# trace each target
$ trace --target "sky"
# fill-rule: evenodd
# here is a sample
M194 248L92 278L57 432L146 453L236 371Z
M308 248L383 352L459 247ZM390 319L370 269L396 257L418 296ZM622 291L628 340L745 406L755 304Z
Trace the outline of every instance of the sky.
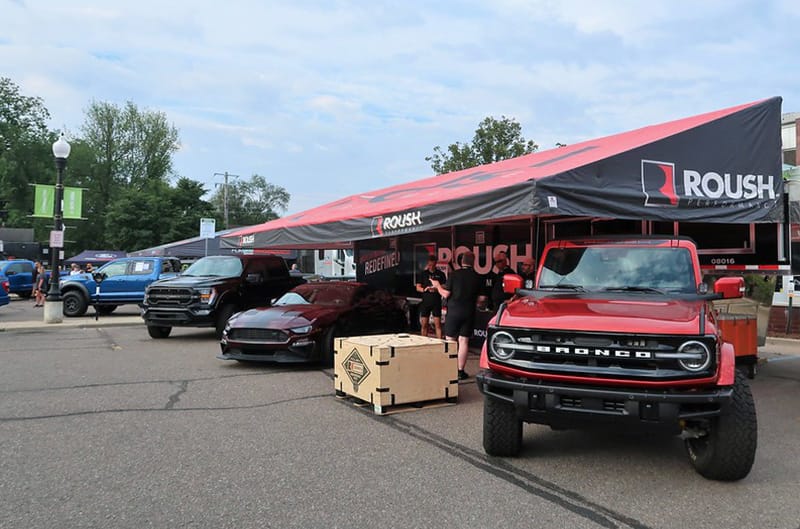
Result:
M224 172L246 179L257 173L291 194L288 215L351 195L431 176L433 172L425 158L437 147L471 140L480 122L488 116L513 118L522 125L522 135L546 149L587 140L775 96L783 97L783 112L800 112L800 2L796 0L502 0L422 2L417 0L241 1L0 0L0 76L11 78L23 95L41 97L52 118L50 127L79 137L86 109L93 100L123 105L129 100L142 109L163 112L179 132L181 148L173 158L175 175L201 181L210 193L224 181Z

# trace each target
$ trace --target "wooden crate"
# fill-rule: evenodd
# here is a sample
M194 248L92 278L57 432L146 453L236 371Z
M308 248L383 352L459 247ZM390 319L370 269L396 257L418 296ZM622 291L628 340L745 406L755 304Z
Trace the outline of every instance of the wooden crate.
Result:
M338 338L334 342L334 384L338 396L349 395L372 405L376 413L384 414L392 408L405 404L437 400L455 402L458 395L457 364L457 343L408 334L388 334L384 335Z

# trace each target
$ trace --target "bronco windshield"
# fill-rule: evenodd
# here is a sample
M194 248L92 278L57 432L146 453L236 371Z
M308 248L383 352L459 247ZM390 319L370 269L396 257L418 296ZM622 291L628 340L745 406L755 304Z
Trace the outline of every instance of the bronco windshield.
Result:
M691 255L687 248L604 246L580 248L553 248L547 253L539 281L539 289L569 290L590 292L595 291L627 291L696 293L698 281L694 274Z
M192 264L182 275L187 276L206 276L229 277L241 276L242 270L242 264L240 259L236 257L220 256L204 257Z

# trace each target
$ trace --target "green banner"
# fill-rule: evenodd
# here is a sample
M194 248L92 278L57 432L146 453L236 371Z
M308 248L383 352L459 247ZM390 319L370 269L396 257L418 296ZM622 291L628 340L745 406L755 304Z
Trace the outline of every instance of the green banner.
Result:
M66 187L64 188L63 205L63 219L82 219L82 188Z
M55 185L45 185L35 184L35 200L33 217L41 217L52 218L54 213L54 205Z

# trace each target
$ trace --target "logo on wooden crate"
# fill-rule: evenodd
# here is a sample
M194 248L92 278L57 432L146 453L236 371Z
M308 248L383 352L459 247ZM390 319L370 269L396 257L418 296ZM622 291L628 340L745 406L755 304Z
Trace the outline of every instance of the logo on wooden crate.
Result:
M346 357L342 363L343 368L353 384L355 391L358 391L358 385L371 373L366 364L356 349L353 349L350 354Z

